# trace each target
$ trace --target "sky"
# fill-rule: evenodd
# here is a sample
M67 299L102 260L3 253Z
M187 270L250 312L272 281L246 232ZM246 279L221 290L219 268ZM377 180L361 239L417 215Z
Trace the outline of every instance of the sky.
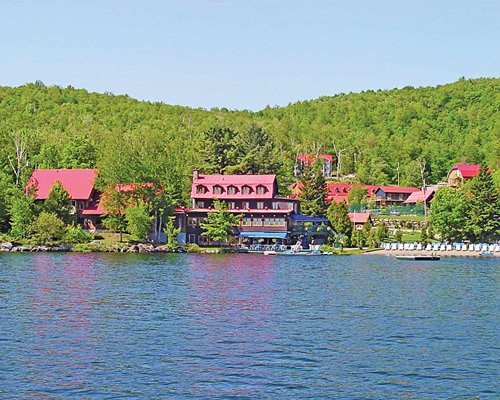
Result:
M34 0L0 0L0 86L17 86L38 80L48 85L72 86L93 91L128 95L137 99L196 107L258 110L268 106L285 106L290 103L343 93L411 86L431 86L452 82L461 78L500 77L500 0L365 1L349 0L339 1L245 0L222 1L100 0Z

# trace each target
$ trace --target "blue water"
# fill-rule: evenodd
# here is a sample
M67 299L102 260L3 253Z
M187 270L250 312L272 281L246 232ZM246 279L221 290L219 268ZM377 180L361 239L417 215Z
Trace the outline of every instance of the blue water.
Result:
M0 254L0 399L173 399L177 398L272 399L437 399L441 398L474 399L499 398L499 262L493 259L445 259L439 262L404 262L381 256L319 257L306 258L245 255Z

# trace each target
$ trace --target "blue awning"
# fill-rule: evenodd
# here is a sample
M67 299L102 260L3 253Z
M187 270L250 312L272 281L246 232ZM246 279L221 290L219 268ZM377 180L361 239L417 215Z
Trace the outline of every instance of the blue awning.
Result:
M325 223L329 222L327 218L319 217L314 217L297 214L291 214L291 219L296 222L310 222Z
M285 239L289 233L285 232L241 232L238 237L241 238L256 238Z

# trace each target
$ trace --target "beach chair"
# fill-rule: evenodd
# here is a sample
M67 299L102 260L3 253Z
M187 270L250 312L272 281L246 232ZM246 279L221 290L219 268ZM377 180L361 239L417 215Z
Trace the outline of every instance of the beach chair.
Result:
M470 245L469 243L468 250L469 251L474 251L475 245L471 243Z
M487 252L488 250L488 245L486 244L482 244L481 247L481 251L483 252Z
M481 244L475 244L474 247L474 251L481 251Z
M467 244L462 244L462 251L467 251Z
M451 244L447 244L446 247L446 251L451 251L453 250L453 246Z
M460 251L461 249L461 244L457 243L455 243L454 246L454 250L456 251Z
M404 244L400 243L398 243L398 250L404 250Z
M496 244L494 248L494 252L499 252L500 250L500 244Z
M421 243L418 243L416 246L416 250L419 251L423 250L423 247Z
M386 243L385 246L385 250L390 250L391 248L391 244L390 243Z
M441 244L439 248L440 251L446 251L446 249L447 249L445 244Z
M398 244L396 243L392 243L391 246L391 250L397 250L398 248Z
M428 243L425 249L427 251L432 251L432 246L429 242L429 245Z
M410 252L411 251L415 250L415 244L413 243L411 243L409 247Z
M494 244L490 244L488 247L488 251L490 252L494 252L494 248L495 246Z
M409 244L408 243L404 243L403 248L405 251L408 250L409 250Z

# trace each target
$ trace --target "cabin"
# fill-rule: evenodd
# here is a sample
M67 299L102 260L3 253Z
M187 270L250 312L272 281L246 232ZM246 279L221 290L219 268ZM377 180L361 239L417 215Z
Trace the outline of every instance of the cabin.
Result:
M190 207L183 207L176 209L176 224L181 230L178 239L180 244L193 243L201 245L209 245L209 238L202 235L203 231L201 224L214 207L214 199L226 202L229 212L242 216L236 229L240 243L248 242L252 243L262 241L269 243L288 243L292 238L293 216L299 214L299 200L278 196L278 187L276 175L272 174L264 175L209 175L201 174L195 170L193 176Z
M414 187L385 186L380 186L374 191L375 198L375 202L377 207L386 206L402 206L412 193L420 191L419 189Z
M307 155L309 154L299 154L297 157L297 162L295 166L294 172L294 176L298 178L302 173L305 167L314 163L319 158L322 162L322 173L325 178L329 178L332 176L333 164L333 156L329 154Z
M447 178L448 186L453 187L457 187L461 186L464 182L477 176L481 167L480 165L476 164L458 164L453 166L448 173Z
M372 225L373 225L373 223L369 212L362 212L360 213L349 213L349 218L353 224L355 229L360 230L362 229L364 224L368 222Z
M97 175L97 171L92 169L40 169L34 171L26 187L26 192L35 194L35 202L40 203L48 199L51 190L59 181L68 193L73 207L72 213L76 215L77 223L83 224L89 219L93 224L100 223L100 218L104 211L100 205L100 193L95 189L94 185Z

